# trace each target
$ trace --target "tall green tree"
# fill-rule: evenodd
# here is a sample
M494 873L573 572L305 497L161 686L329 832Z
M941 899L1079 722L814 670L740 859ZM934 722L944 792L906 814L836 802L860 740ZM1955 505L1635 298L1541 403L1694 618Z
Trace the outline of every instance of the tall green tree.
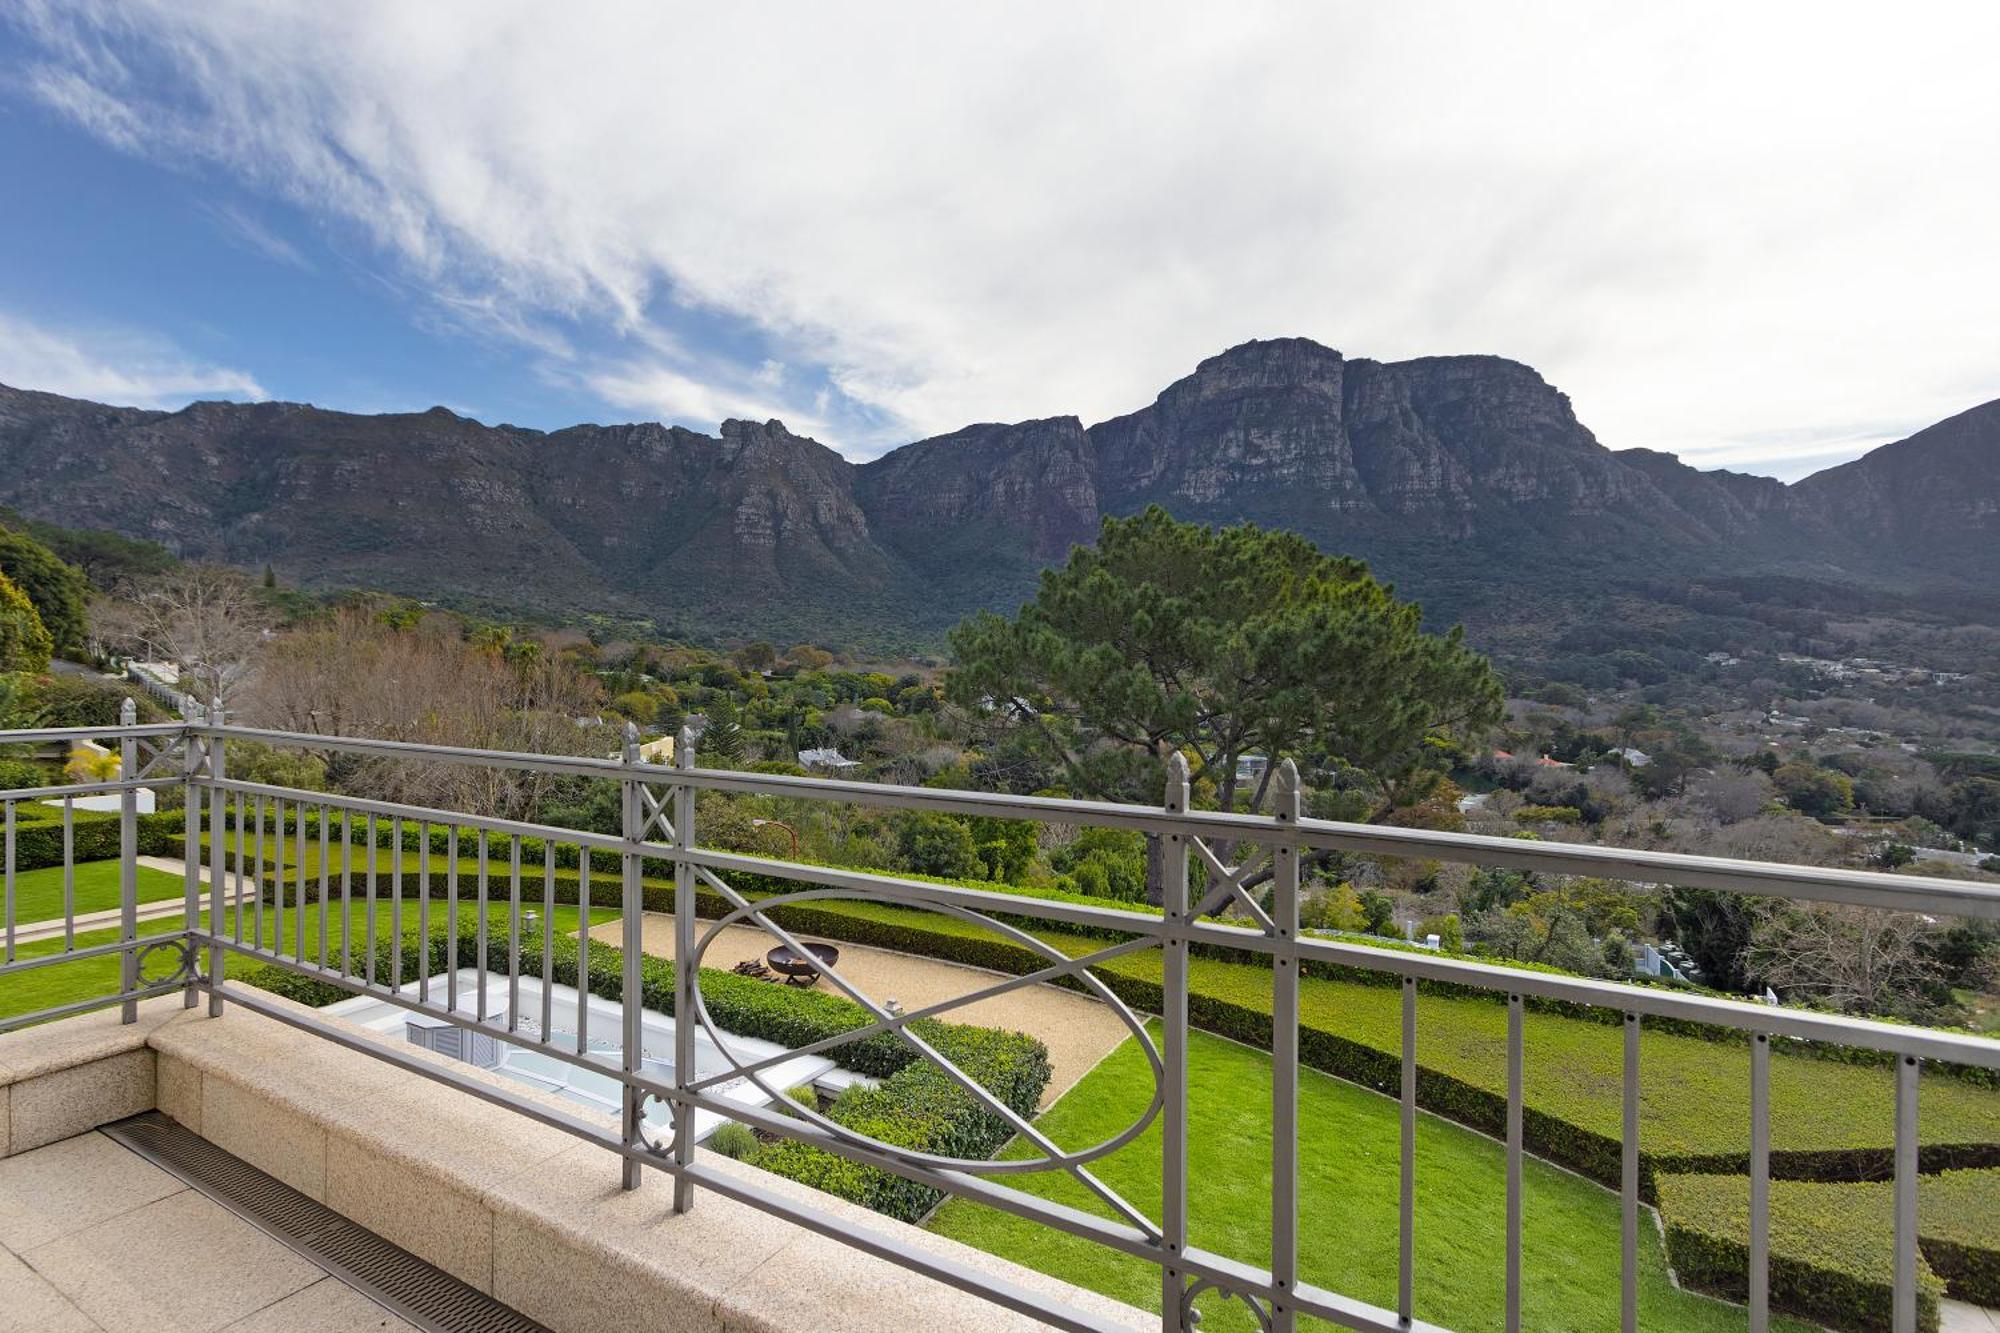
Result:
M16 584L34 606L52 642L54 652L79 653L84 647L87 631L86 608L91 589L84 572L62 560L45 545L22 532L0 528L0 570Z
M40 672L47 668L51 655L51 638L35 606L18 584L4 573L0 573L0 672Z
M1100 796L1151 795L1167 756L1182 750L1221 808L1262 810L1281 757L1338 767L1371 787L1377 815L1418 794L1438 743L1490 728L1503 714L1501 686L1486 660L1465 645L1461 631L1425 633L1418 605L1400 601L1356 559L1325 554L1298 535L1245 525L1217 529L1178 521L1156 506L1130 518L1104 520L1096 547L1075 549L1065 566L1043 572L1037 596L1012 619L984 612L955 629L947 693L959 704L1007 716L1041 744L1078 792ZM1269 762L1238 767L1251 754Z

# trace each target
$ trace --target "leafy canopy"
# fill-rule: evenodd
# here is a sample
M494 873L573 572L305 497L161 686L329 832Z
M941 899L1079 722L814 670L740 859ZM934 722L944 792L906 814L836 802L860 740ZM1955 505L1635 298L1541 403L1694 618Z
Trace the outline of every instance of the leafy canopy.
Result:
M44 544L21 532L0 527L0 573L12 579L34 606L57 652L77 653L82 650L87 632L86 607L91 589L83 572L62 560Z
M1156 506L1127 519L1106 518L1096 548L1077 548L1063 567L1043 572L1037 596L1012 619L985 612L964 622L950 637L956 660L946 685L954 702L1009 718L1048 749L1076 789L1100 796L1148 791L1167 755L1187 752L1196 782L1209 786L1226 809L1246 787L1249 809L1262 808L1272 767L1283 755L1365 775L1385 809L1397 803L1440 740L1485 729L1502 716L1502 690L1486 660L1465 646L1461 630L1425 634L1418 605L1399 601L1354 558L1326 555L1298 535L1243 525L1219 529L1181 522ZM1237 763L1245 755L1265 755L1270 765L1249 765L1239 780Z
M52 640L36 608L18 584L0 571L0 672L39 672L47 669L52 651Z

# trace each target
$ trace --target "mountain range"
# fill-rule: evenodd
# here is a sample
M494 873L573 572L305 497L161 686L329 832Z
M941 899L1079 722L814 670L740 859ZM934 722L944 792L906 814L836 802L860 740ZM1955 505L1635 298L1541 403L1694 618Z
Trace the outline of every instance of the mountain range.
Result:
M857 464L776 422L724 421L717 436L650 423L543 430L484 425L439 407L418 414L354 415L300 404L199 402L174 413L118 407L0 386L0 503L37 518L157 540L184 556L262 567L305 586L365 585L467 606L561 617L589 614L650 619L666 633L902 646L933 644L970 609L1012 607L1032 591L1035 573L1093 537L1100 519L1157 503L1184 518L1290 527L1329 549L1361 555L1434 614L1503 636L1509 621L1564 591L1764 575L1881 589L1954 587L1976 597L2000 580L2000 400L1793 484L1734 472L1697 470L1662 452L1608 449L1576 418L1567 397L1525 364L1487 355L1374 362L1293 338L1250 342L1209 358L1139 411L1088 427L1075 417L974 425Z

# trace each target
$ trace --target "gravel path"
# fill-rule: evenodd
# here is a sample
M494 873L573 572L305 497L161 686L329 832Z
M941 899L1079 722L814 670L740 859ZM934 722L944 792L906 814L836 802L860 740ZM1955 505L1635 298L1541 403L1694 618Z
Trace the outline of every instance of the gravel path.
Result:
M1048 1048L1054 1073L1040 1103L1045 1109L1130 1034L1112 1010L1093 998L1046 985L1035 985L969 1004L940 1017L1025 1032L1042 1040ZM879 1003L893 998L910 1010L983 989L999 975L961 965L838 941L841 952L838 966L843 976ZM762 957L777 942L756 927L732 926L716 939L703 959L706 966L726 969L743 960ZM668 958L673 956L673 919L663 913L645 914L641 947L646 953ZM613 921L593 928L595 940L622 946L622 923ZM821 982L818 989L837 994L831 983Z

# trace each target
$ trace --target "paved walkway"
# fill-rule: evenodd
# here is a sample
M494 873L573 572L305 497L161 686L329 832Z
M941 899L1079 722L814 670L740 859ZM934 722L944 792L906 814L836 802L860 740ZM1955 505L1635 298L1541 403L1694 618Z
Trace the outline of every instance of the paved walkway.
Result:
M2000 1333L2000 1312L1960 1301L1946 1299L1939 1302L1940 1333Z
M413 1328L279 1242L121 1145L93 1132L0 1161L0 1333L359 1333L363 1330L415 1333Z
M17 945L61 937L66 925L61 917L17 924L15 935ZM141 922L181 915L185 906L183 897L176 896L137 904L137 919ZM115 929L120 923L120 908L78 914L75 920L75 931L78 935L91 930ZM142 855L137 860L139 865L180 878L185 874L185 863L178 859ZM227 882L224 886L225 905L233 904L239 894L236 884ZM200 870L200 882L203 887L202 907L208 907L206 893L210 875L205 867ZM253 895L247 887L240 894L246 901Z
M1040 1103L1045 1109L1130 1034L1123 1023L1106 1005L1090 997L1047 985L1035 985L969 1004L940 1017L1025 1032L1042 1040L1048 1048L1054 1073ZM838 966L843 976L879 1003L894 998L906 1009L917 1009L984 988L998 979L996 974L970 967L837 941L841 952ZM703 960L706 966L726 969L746 959L761 959L777 942L755 927L731 926L711 945ZM673 957L673 918L663 913L645 914L641 947L646 953L667 958ZM614 921L593 928L594 939L622 945L622 923ZM832 984L822 981L819 990L839 994Z

